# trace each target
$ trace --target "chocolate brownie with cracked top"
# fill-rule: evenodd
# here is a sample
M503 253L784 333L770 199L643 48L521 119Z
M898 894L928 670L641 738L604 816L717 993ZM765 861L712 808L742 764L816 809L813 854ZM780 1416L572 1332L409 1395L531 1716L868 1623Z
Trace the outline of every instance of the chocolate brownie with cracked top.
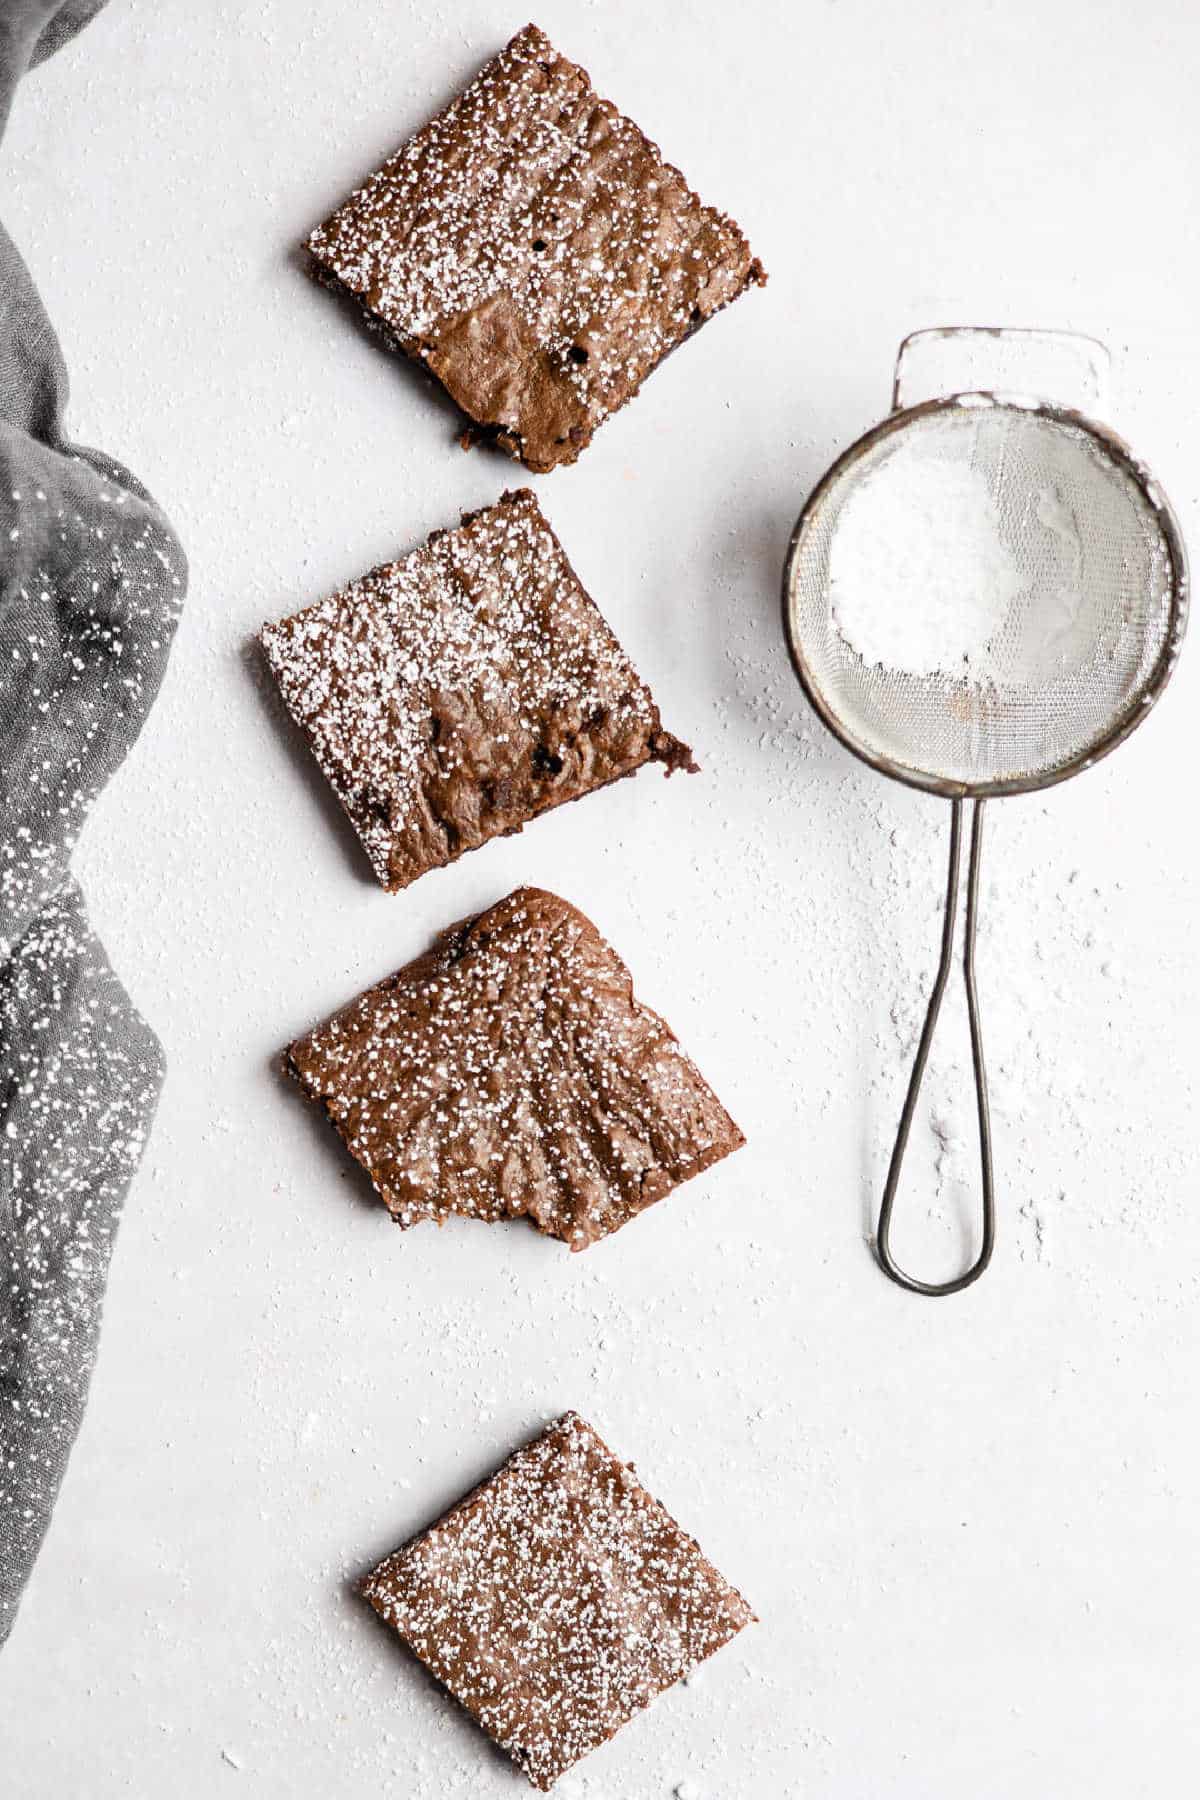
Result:
M445 931L427 953L359 997L285 1052L285 1067L311 1099L321 1105L400 1226L461 1214L486 1221L525 1216L540 1230L582 1251L744 1143L743 1136L661 1018L634 998L629 970L586 917L553 893L523 887L484 912Z
M497 505L466 515L458 528L434 533L422 547L294 616L262 629L261 640L281 694L360 838L380 882L392 892L498 835L516 832L534 816L658 760L670 772L697 768L688 747L662 729L658 707L594 603L581 585L530 489L506 493Z
M362 1583L363 1594L439 1681L542 1791L755 1619L747 1603L579 1414L567 1413L423 1533L388 1557Z
M637 127L593 91L587 72L559 54L541 30L530 24L448 105L309 236L307 246L320 279L353 295L389 343L425 365L474 424L472 435L489 438L537 472L574 461L605 418L628 401L659 361L717 311L767 277L733 219L705 205Z

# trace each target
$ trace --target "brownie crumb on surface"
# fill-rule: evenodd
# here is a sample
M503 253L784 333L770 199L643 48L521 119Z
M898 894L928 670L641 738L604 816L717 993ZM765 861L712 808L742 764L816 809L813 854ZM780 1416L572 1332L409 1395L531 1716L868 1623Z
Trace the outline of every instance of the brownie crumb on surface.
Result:
M310 235L307 245L320 278L353 294L386 340L426 366L475 426L467 438L486 437L538 472L575 460L602 421L632 397L658 361L718 310L766 277L739 227L725 214L705 206L636 126L593 92L587 72L560 55L542 32L530 24L447 106Z
M755 1619L748 1604L581 1417L568 1412L423 1533L383 1561L362 1583L363 1595L434 1675L542 1791Z
M661 1018L635 1000L628 968L584 915L552 893L523 887L486 911L445 931L426 954L359 997L287 1051L284 1067L327 1115L401 1227L457 1214L486 1221L525 1216L540 1230L579 1251L610 1234L683 1182L743 1145L743 1136Z
M531 491L522 488L431 537L422 547L260 633L265 654L284 700L353 825L382 884L392 892L498 835L515 832L536 815L658 760L668 771L696 768L689 748L663 729L658 708L595 604L582 587Z

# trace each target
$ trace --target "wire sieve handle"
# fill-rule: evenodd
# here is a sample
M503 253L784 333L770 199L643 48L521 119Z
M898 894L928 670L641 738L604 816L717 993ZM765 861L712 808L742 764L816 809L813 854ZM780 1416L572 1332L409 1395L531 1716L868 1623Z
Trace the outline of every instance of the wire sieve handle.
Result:
M902 410L923 401L966 392L1006 392L1077 411L1104 422L1110 410L1111 355L1104 344L1090 336L1062 330L1031 328L954 326L929 328L910 333L899 345L893 375L892 411Z
M957 1293L975 1281L986 1269L993 1253L995 1230L994 1193L990 1114L975 975L975 951L984 801L974 800L968 873L963 969L968 1009L980 1147L982 1202L982 1242L976 1261L963 1273L943 1283L927 1283L904 1272L893 1259L890 1243L892 1217L902 1165L953 960L961 861L963 799L953 799L948 881L944 905L941 956L901 1116L880 1209L875 1245L879 1263L890 1279L907 1290L932 1297Z

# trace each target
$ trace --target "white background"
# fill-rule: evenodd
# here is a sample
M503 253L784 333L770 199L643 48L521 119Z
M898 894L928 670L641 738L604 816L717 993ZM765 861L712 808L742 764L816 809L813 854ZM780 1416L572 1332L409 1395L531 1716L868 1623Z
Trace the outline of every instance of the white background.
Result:
M97 809L77 860L96 923L126 984L167 1045L171 1076L119 1240L91 1404L50 1535L0 1670L1 1785L12 1800L238 1796L518 1796L524 1785L349 1592L349 1581L565 1407L588 1415L751 1599L762 1622L562 1784L584 1800L792 1800L1124 1800L1189 1792L1200 1752L1197 1099L1197 649L1140 735L1076 783L992 809L981 968L996 1117L1001 1232L993 1272L966 1296L927 1303L886 1284L865 1243L935 945L947 813L851 763L807 716L779 639L777 577L793 516L831 457L886 411L894 345L912 327L958 321L1079 327L1116 354L1114 422L1152 464L1200 545L1197 13L1190 0L650 5L542 3L537 20L748 234L772 276L667 363L573 468L533 480L549 518L704 773L667 782L648 770L389 898L380 890L263 684L252 633L525 478L499 457L456 449L451 409L303 276L294 249L306 230L525 21L492 4L120 1L21 90L0 159L4 215L45 295L73 373L72 431L123 456L165 504L191 556L192 590L164 691L136 751ZM522 1227L396 1230L275 1068L285 1041L522 880L555 887L595 917L748 1133L749 1147L583 1257ZM960 1020L952 1020L915 1139L901 1249L936 1274L967 1253L974 1192Z

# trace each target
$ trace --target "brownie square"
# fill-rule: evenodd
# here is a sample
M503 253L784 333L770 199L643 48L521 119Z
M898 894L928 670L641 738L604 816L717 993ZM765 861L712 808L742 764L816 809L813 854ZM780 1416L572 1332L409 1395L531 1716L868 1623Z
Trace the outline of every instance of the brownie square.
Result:
M631 398L655 365L693 330L765 275L736 222L704 204L638 128L592 90L587 72L560 55L542 32L530 24L470 84L311 235L307 244L321 278L353 295L392 345L425 364L474 425L473 435L485 435L536 472L574 461L604 419Z
M665 731L652 696L578 579L530 490L507 492L495 506L465 516L459 528L434 533L422 547L288 619L264 627L260 639L283 698L356 830L380 882L391 892L498 835L516 832L535 815L631 773L650 760L694 771L690 749Z
M371 989L286 1051L285 1067L311 1099L321 1105L400 1226L457 1214L488 1221L522 1216L575 1250L583 1250L742 1144L745 1140L662 1019L634 998L629 970L586 917L554 894L523 887L486 911L446 930L423 956Z
M755 1618L746 1602L582 1418L569 1412L425 1532L382 1562L362 1585L368 1601L539 1790L548 1790L556 1779Z

